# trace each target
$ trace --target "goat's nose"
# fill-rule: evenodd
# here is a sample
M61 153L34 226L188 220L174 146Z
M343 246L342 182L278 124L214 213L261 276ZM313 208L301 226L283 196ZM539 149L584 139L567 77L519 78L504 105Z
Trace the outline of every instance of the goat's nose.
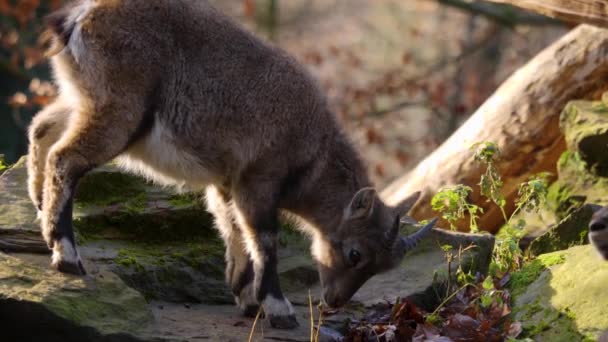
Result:
M606 229L606 226L604 222L600 220L596 221L592 221L590 224L589 229L591 232L600 231Z
M327 294L327 292L324 296L324 301L329 307L334 308L338 308L342 306L344 304L342 299L339 295L335 295Z

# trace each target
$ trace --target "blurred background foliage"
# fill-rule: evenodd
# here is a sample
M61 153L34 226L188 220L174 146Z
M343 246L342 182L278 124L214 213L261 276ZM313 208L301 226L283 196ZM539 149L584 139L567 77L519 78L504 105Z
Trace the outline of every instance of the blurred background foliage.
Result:
M479 1L455 0L208 0L258 35L285 49L306 65L326 91L336 113L368 162L372 176L379 185L385 184L412 167L446 139L495 89L502 81L544 47L569 29L559 22L504 6ZM43 29L43 17L68 0L0 0L0 154L4 154L8 162L13 162L27 151L26 130L32 115L56 95L42 46L37 41Z
M49 82L49 71L47 65L43 63L44 57L44 51L37 42L42 24L42 18L48 13L61 5L62 0L22 0L18 1L0 0L0 154L4 154L9 162L13 161L25 152L27 146L25 136L25 130L32 116L39 107L47 103L54 95L55 91Z

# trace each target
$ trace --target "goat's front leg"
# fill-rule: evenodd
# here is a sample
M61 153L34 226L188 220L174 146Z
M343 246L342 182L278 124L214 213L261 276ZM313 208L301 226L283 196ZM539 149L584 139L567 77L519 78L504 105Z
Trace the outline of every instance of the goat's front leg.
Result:
M53 250L52 261L51 265L59 271L83 276L86 273L76 247L72 223L72 210L73 194L78 181L87 171L109 161L120 153L127 145L130 136L135 130L138 123L133 120L125 120L131 113L117 113L118 106L98 106L96 112L78 111L74 112L68 129L57 143L50 149L45 168L41 224L42 234L49 247ZM117 126L117 121L122 121Z
M50 148L57 142L66 130L71 110L61 99L58 99L46 107L35 116L28 130L29 149L27 162L28 174L28 191L31 199L34 205L38 210L39 215L41 214L45 165Z
M293 329L299 325L296 319L295 312L291 304L284 296L281 290L277 270L277 240L279 230L277 200L277 189L272 182L265 183L262 179L252 180L239 185L239 193L235 195L236 217L244 238L247 249L252 258L254 272L253 291L264 310L266 316L274 328Z
M214 215L217 228L220 232L226 247L225 260L226 258L226 281L233 293L236 302L244 315L250 317L255 317L259 309L259 304L253 292L253 282L254 278L253 263L246 249L244 240L240 230L236 224L231 196L227 193L214 186L209 186L206 190L207 209Z

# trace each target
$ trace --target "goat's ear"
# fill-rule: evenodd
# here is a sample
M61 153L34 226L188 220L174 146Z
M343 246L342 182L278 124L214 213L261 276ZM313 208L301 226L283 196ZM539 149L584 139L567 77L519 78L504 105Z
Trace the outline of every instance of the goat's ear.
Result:
M403 200L394 207L394 212L398 215L404 217L408 217L405 215L409 212L419 199L421 195L421 191L419 191L412 194L405 199Z
M367 218L372 214L376 197L376 190L370 187L368 188L364 188L358 191L353 197L350 203L345 210L345 219L354 219Z

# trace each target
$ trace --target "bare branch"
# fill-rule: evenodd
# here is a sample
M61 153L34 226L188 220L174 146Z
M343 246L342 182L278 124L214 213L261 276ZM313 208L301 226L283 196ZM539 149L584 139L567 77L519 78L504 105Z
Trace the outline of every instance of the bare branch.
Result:
M529 13L514 8L510 6L492 4L487 2L478 1L456 0L437 0L439 3L457 8L474 14L483 16L504 26L510 27L514 27L518 25L543 26L548 25L563 25L563 23L557 20L543 16ZM519 1L502 1L498 0L497 2L516 3Z

